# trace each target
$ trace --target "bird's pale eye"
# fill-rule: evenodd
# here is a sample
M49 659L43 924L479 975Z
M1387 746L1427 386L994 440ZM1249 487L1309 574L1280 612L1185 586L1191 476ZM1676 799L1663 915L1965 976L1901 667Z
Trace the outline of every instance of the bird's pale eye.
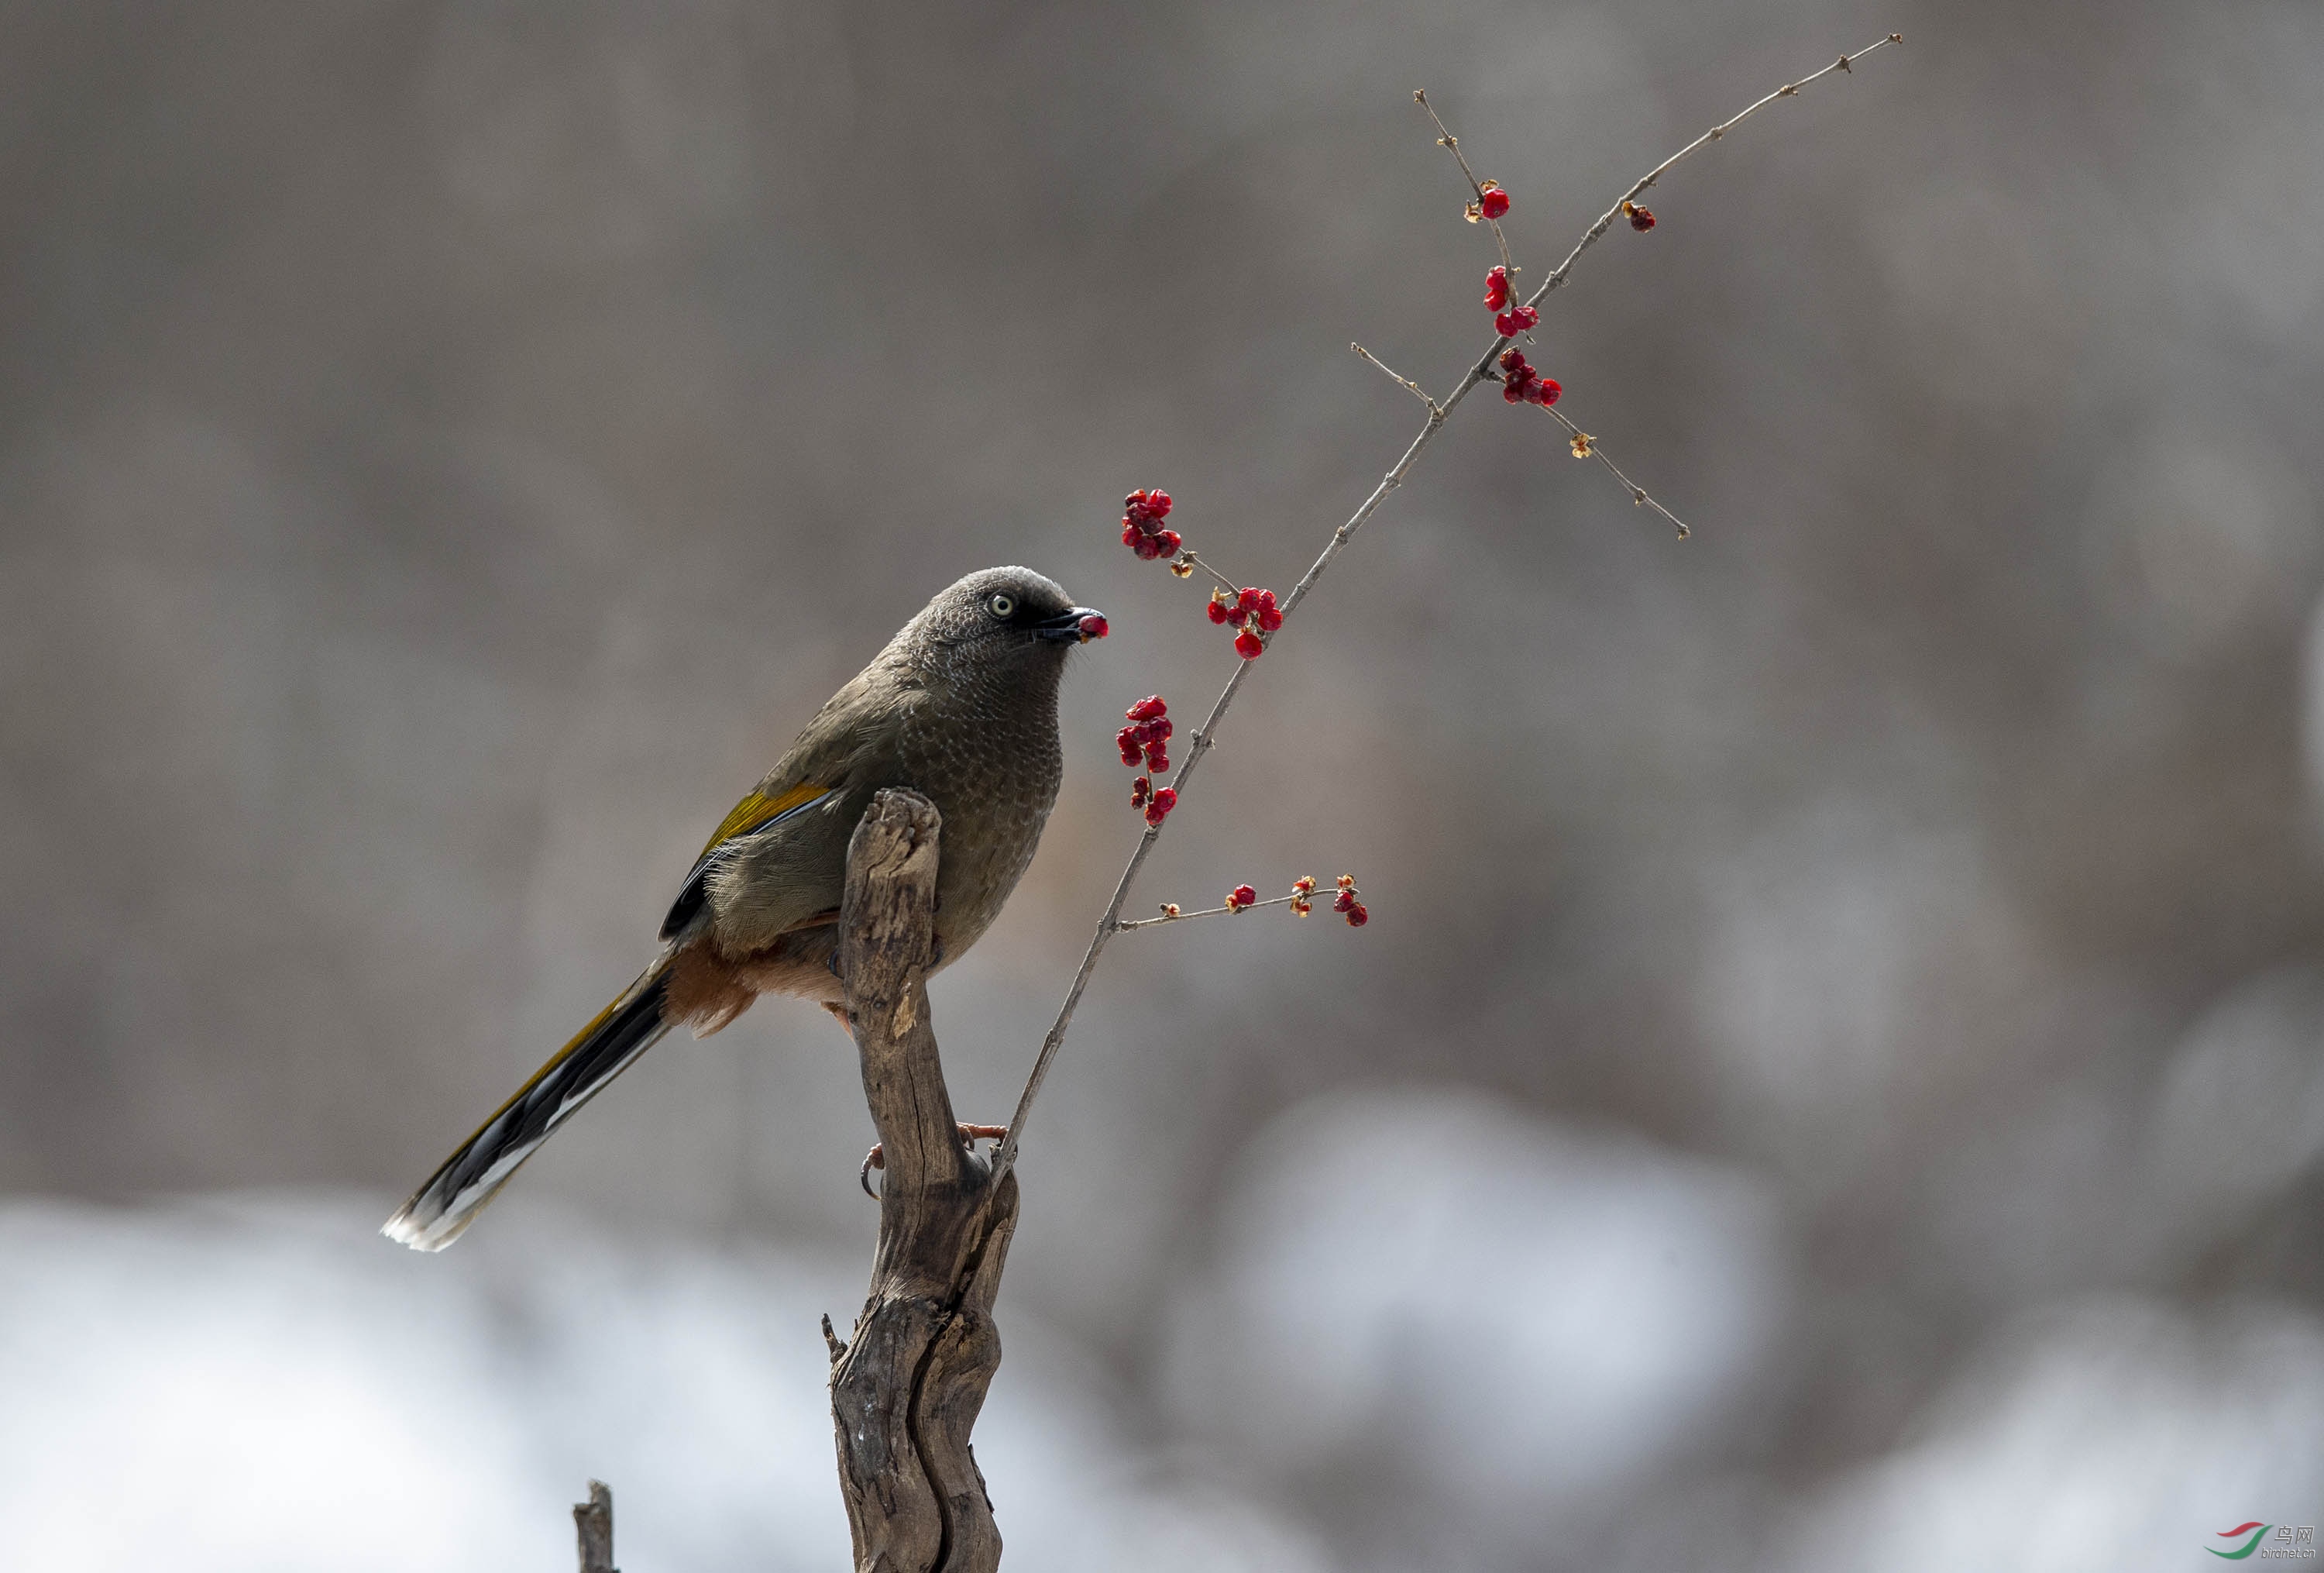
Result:
M1005 619L1011 615L1017 607L1013 597L1004 593L997 593L991 597L987 602L988 611L997 619Z

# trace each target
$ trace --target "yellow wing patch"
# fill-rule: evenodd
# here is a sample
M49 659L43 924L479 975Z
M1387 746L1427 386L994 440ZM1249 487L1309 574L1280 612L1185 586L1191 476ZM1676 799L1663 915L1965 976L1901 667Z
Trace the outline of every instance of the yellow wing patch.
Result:
M704 847L704 856L729 839L754 831L782 814L826 796L835 789L807 782L788 789L771 798L755 791L747 796L726 816Z

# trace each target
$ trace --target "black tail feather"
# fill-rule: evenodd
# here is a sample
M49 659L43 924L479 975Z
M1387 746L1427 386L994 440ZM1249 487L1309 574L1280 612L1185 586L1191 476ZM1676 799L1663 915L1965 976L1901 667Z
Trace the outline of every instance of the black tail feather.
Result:
M669 1029L663 1018L667 976L659 963L576 1036L443 1164L383 1228L383 1235L419 1250L439 1251L459 1235L519 1167L567 1117L606 1086Z

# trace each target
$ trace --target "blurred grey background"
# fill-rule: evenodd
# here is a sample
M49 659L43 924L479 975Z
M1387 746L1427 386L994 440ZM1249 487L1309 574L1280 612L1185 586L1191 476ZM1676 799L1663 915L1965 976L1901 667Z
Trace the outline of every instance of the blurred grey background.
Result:
M870 1134L849 1047L816 1011L768 1004L713 1041L668 1043L565 1132L455 1253L422 1259L370 1236L379 1217L635 969L693 849L819 702L941 584L993 561L1038 565L1114 619L1070 676L1066 790L1036 866L993 935L935 992L963 1116L1001 1120L1135 831L1110 732L1147 691L1198 714L1234 662L1189 588L1117 543L1122 492L1167 486L1180 529L1241 578L1286 588L1416 429L1416 404L1347 352L1351 337L1440 392L1485 342L1489 247L1409 92L1424 85L1516 205L1507 228L1535 278L1637 173L1760 93L1895 28L1908 42L1777 106L1665 180L1651 236L1616 228L1550 303L1536 356L1576 419L1699 532L1681 545L1533 412L1473 400L1268 656L1137 893L1141 903L1355 870L1371 926L1263 915L1134 936L1108 957L1030 1133L984 1462L1014 1567L1360 1569L2195 1568L2228 1525L2324 1521L2324 655L2317 441L2324 428L2324 14L2311 5L14 5L0 33L0 1562L47 1568L567 1568L567 1504L593 1471L613 1480L632 1573L844 1564L814 1316L853 1312L874 1226L853 1171Z

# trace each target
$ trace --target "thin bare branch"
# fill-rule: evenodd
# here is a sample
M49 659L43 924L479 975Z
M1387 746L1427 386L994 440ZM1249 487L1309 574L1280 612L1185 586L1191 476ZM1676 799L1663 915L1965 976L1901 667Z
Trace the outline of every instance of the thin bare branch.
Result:
M1829 66L1766 94L1728 120L1716 125L1655 167L1626 191L1585 233L1570 254L1526 300L1527 305L1536 305L1552 291L1563 284L1572 265L1606 231L1623 212L1623 207L1655 184L1660 177L1683 160L1711 142L1720 140L1731 129L1771 102L1796 95L1802 88L1836 71L1851 72L1851 61L1903 41L1902 33L1891 33L1851 56L1841 55Z
M994 1182L1011 1171L1028 1115L1060 1049L1097 962L1120 928L1130 891L1159 836L1161 826L1149 824L1142 833L1112 893L1037 1058L992 1163ZM1335 529L1318 556L1280 606L1286 622L1340 554L1390 494L1399 487L1452 414L1480 384L1491 378L1494 359L1512 339L1503 335L1470 367L1450 396L1432 408L1425 424L1350 517ZM1775 98L1794 95L1800 88L1903 38L1892 33L1877 43L1771 93L1680 150L1632 187L1620 200L1629 200L1651 186L1661 174L1707 142L1713 141ZM1170 782L1183 804L1191 779L1215 742L1217 730L1258 661L1239 661ZM1526 301L1533 305L1563 282L1575 260L1603 233L1620 211L1619 200L1595 224L1554 274ZM1684 525L1614 468L1637 502L1654 507L1684 533ZM1480 196L1482 191L1448 130L1443 140ZM1435 117L1422 91L1414 96ZM1270 646L1277 635L1261 635Z
M1561 411L1550 406L1545 411L1576 439L1575 457L1594 458L1621 483L1635 504L1651 508L1673 524L1679 538L1685 539L1692 534L1690 528L1665 506L1630 479L1604 451L1598 440L1584 431Z
M1161 915L1152 919L1120 921L1116 925L1118 931L1128 931L1211 916L1240 913L1271 906L1313 902L1319 893L1310 890L1245 903L1225 904L1212 908L1184 911L1173 903L1163 903ZM1361 893L1351 886L1346 888L1354 895ZM1336 890L1329 893L1335 896L1339 893Z
M1499 182L1482 182L1471 170L1460 148L1458 138L1452 134L1422 89L1415 89L1414 98L1431 117L1439 133L1438 143L1452 153L1474 197L1472 220L1485 222L1490 227L1504 267L1514 280L1516 270L1505 236L1498 220L1485 217L1481 212L1487 190Z
M1438 407L1434 400L1428 395L1417 382L1396 373L1360 343L1351 342L1350 347L1355 353L1375 366L1393 381L1414 394L1432 412L1437 411Z
M1216 569L1208 560L1202 557L1194 549L1185 549L1180 554L1180 560L1208 574L1222 588L1231 593L1239 589L1237 583Z
M1149 824L1141 836L1100 921L1051 1029L1046 1036L992 1163L995 1181L1011 1171L1029 1112L1052 1066L1098 960L1115 934L1131 885L1159 836L1161 826ZM1321 553L1281 605L1286 620L1351 540L1404 479L1456 407L1477 384L1482 374L1474 368L1450 400L1433 412L1397 463L1380 479L1356 511L1333 532ZM1217 728L1258 661L1240 661L1203 724L1193 735L1187 756L1169 782L1182 800L1192 777L1214 743ZM1277 633L1261 635L1270 645Z

